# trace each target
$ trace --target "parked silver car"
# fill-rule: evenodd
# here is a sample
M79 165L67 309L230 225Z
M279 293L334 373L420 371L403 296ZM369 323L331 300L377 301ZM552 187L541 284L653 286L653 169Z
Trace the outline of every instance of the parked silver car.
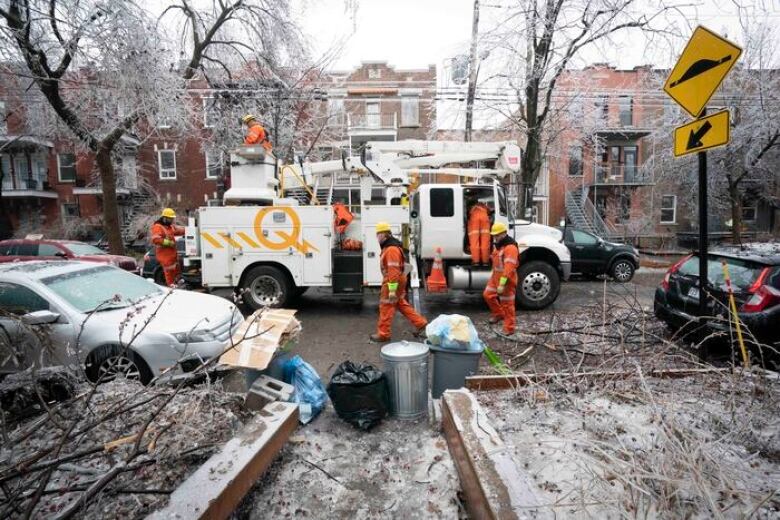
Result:
M0 265L0 371L8 373L30 365L82 365L88 378L94 381L111 379L119 373L138 378L144 384L173 366L166 376L182 377L206 360L221 353L229 338L243 320L236 306L224 299L211 295L163 288L149 281L113 266L82 262L23 262Z

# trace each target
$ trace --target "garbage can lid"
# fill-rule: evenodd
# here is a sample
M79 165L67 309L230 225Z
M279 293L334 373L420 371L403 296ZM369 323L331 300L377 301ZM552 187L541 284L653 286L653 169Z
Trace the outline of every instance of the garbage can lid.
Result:
M381 350L381 358L393 361L409 361L426 357L429 351L429 347L423 343L402 341L384 345Z

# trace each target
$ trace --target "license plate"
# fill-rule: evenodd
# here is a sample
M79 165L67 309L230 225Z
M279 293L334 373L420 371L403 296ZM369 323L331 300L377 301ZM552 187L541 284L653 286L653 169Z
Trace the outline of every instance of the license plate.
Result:
M689 289L688 294L689 297L697 299L700 297L700 292L699 288L695 287L693 287Z

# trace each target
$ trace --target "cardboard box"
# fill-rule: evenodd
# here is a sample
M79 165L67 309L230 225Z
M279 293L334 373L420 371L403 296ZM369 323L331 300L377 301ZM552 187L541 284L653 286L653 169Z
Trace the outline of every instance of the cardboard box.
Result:
M220 359L220 363L232 366L262 370L267 367L277 349L296 336L301 330L300 322L294 317L296 310L284 309L260 309L243 321L232 338L232 343L236 347L227 349Z

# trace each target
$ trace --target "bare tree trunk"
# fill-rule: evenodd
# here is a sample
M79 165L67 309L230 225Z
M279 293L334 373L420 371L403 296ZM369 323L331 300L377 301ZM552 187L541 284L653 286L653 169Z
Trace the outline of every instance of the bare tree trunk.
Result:
M477 78L477 45L479 17L479 0L474 1L473 15L472 38L470 50L469 73L469 79L467 93L467 99L465 129L464 141L471 142L473 122L473 112Z
M102 212L103 214L103 226L105 234L109 244L110 253L119 255L124 254L124 246L121 233L118 210L118 205L116 191L116 178L111 158L112 147L106 146L103 142L96 152L96 161L100 176L102 188L103 204Z
M730 182L728 188L731 208L732 224L732 240L734 244L741 244L742 242L741 232L742 224L742 209L741 198L737 184Z

